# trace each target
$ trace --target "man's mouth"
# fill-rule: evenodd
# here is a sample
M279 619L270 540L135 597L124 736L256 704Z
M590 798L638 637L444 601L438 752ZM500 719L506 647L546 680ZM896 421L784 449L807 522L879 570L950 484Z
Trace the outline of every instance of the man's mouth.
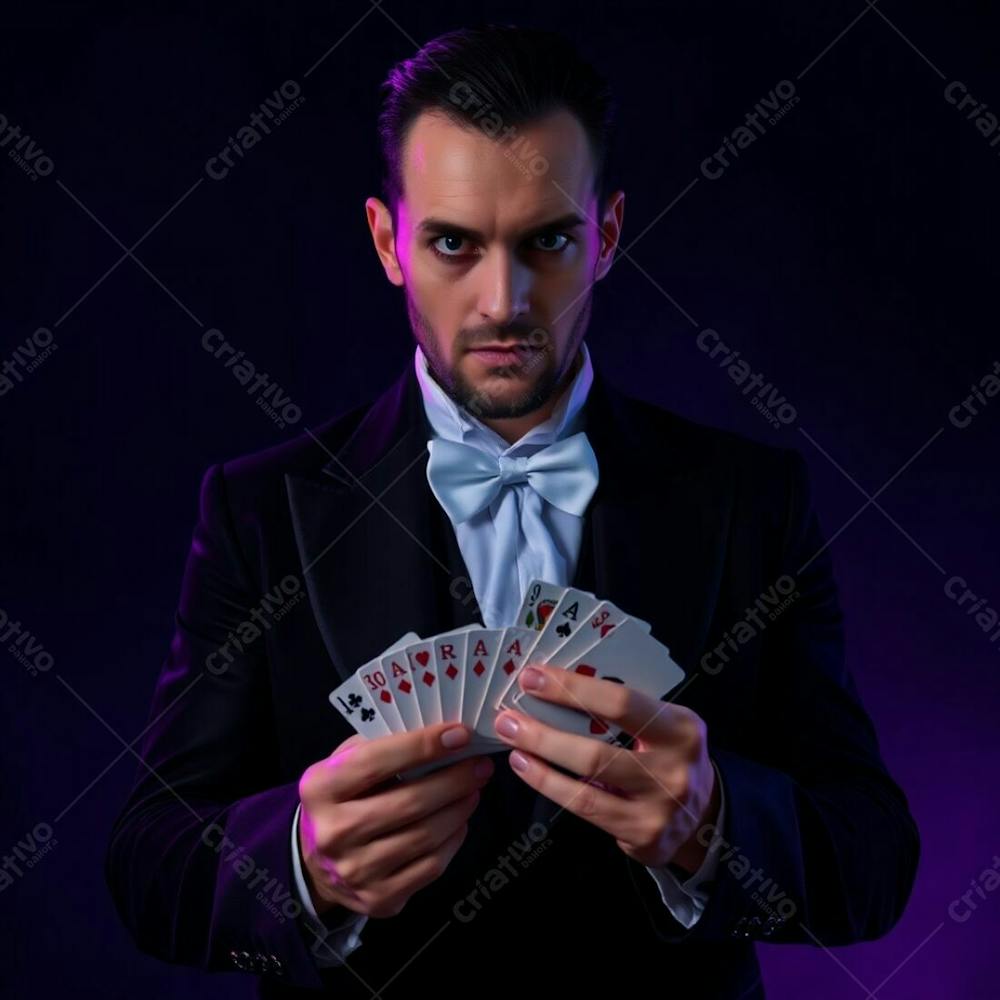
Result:
M489 344L469 349L469 353L485 364L518 364L535 355L539 349L526 342L515 342L504 344Z

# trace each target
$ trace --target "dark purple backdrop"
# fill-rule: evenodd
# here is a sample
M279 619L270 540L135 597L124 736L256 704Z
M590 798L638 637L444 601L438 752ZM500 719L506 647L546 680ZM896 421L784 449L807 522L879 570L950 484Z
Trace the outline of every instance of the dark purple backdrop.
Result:
M0 357L20 378L1 394L3 503L1 613L31 633L35 674L2 644L3 800L0 851L7 855L34 830L48 850L0 891L6 994L145 998L248 996L252 982L237 976L208 977L139 956L115 917L100 871L108 828L137 766L127 746L140 732L167 643L202 470L210 463L277 442L383 389L412 355L400 294L383 280L364 222L363 198L378 192L374 121L384 71L431 36L463 23L463 5L384 3L381 11L362 0L347 4L262 3L251 16L235 4L180 3L154 16L126 5L21 4L5 13L0 48L0 127L19 127L36 181L0 146L3 265ZM621 104L620 184L627 190L624 254L598 291L589 340L595 361L620 386L692 417L806 454L846 605L850 658L890 767L906 791L923 835L922 861L911 904L899 925L884 941L844 949L760 946L772 997L863 998L995 997L1000 890L976 898L976 911L952 905L1000 854L997 799L1000 650L945 590L954 577L999 609L996 470L1000 396L960 429L948 415L1000 358L995 307L998 150L956 104L963 95L1000 107L994 48L998 25L983 3L878 3L616 3L485 3L483 18L564 28L613 78ZM296 426L278 429L200 341L214 327L282 385L304 416ZM697 344L709 327L794 407L773 428ZM282 86L304 99L221 180L209 177L205 165L264 100ZM760 100L791 87L797 100L720 174L700 168ZM30 372L27 353L54 343Z

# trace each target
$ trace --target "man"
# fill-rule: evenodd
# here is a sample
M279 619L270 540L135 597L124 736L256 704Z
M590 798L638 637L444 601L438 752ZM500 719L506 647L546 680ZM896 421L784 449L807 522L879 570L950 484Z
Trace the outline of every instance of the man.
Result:
M416 344L414 361L379 398L288 444L208 470L169 656L160 677L139 780L112 833L106 873L121 914L142 949L170 961L260 974L260 996L284 997L319 988L344 997L467 989L486 996L648 988L683 997L763 997L752 939L832 945L879 937L899 919L914 878L920 843L903 794L887 773L844 660L841 611L801 456L690 422L618 391L592 365L585 339L593 284L608 274L623 225L624 193L605 188L611 105L604 81L556 36L492 26L439 37L390 74L381 122L386 198L366 203L373 244L389 281L403 288ZM658 703L625 686L544 668L522 675L537 696L615 721L636 738L624 749L560 731L516 711L500 713L496 729L511 754L455 760L470 737L462 725L446 723L368 741L350 734L326 694L407 630L426 636L476 621L509 625L533 576L593 591L648 622L688 676L671 701ZM550 492L528 483L517 460L546 452L565 473ZM487 502L470 511L462 496L463 477L488 458ZM445 764L419 778L396 780L414 766ZM458 467L438 460L444 441L460 459Z

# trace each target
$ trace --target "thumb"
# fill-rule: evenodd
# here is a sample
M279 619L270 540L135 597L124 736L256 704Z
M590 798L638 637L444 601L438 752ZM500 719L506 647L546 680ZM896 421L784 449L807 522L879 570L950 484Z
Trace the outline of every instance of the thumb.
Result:
M366 737L361 734L354 734L339 745L332 751L332 755L362 743L368 742Z

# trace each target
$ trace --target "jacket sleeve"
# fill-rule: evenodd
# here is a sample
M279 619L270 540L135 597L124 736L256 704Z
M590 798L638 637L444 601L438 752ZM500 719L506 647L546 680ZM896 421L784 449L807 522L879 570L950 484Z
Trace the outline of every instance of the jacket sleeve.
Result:
M306 914L313 919L317 933L312 949L317 965L321 967L335 967L343 964L346 958L362 944L361 932L369 919L367 915L347 911L345 915L330 927L330 920L320 929L322 919L313 906L303 872L304 864L300 851L298 830L301 810L301 804L296 810L291 832L291 845L294 883L297 898Z
M904 795L885 769L872 723L861 703L844 656L843 622L828 549L813 506L806 464L799 452L781 449L788 501L776 579L790 578L794 597L771 622L762 615L760 666L745 739L731 747L714 740L709 726L709 751L720 775L727 805L722 830L709 826L696 833L702 843L721 847L715 881L701 919L688 930L671 917L630 858L629 871L658 936L671 942L747 938L830 946L874 939L888 932L900 918L913 886L920 850L918 832ZM741 669L737 658L731 660L697 683L725 683L725 671Z
M264 638L268 604L239 548L228 507L222 466L208 469L201 486L200 511L185 569L172 641L158 680L143 741L137 779L111 833L105 863L106 878L120 916L140 949L165 961L221 971L243 970L308 987L322 986L311 948L316 937L295 893L289 834L299 802L297 782L282 782L276 774L277 757Z
M714 882L719 860L720 843L716 841L707 852L699 868L682 879L669 864L656 868L646 867L658 887L663 903L677 922L689 929L700 919L710 894L710 888ZM725 797L717 767L713 763L720 788L720 802L717 821L720 828L725 828Z

